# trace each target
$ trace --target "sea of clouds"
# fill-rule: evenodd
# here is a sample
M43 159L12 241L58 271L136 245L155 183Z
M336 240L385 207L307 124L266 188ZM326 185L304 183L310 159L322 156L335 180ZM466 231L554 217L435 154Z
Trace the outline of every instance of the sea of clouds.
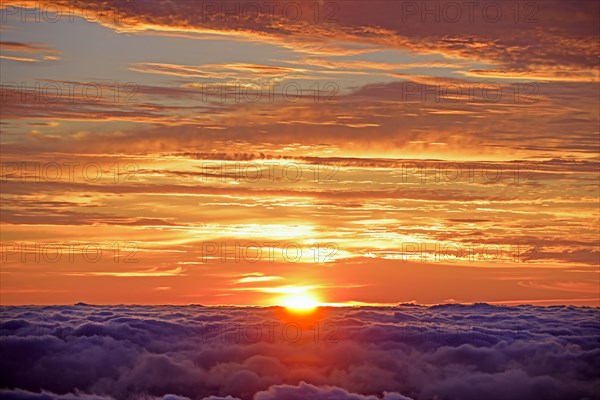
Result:
M0 307L0 398L8 400L135 400L365 400L448 399L475 400L600 399L600 309L568 306L544 307L525 306L507 307L484 304L423 306L323 308L310 315L293 315L277 307L263 308L180 306L95 306L80 304L74 306L18 307Z

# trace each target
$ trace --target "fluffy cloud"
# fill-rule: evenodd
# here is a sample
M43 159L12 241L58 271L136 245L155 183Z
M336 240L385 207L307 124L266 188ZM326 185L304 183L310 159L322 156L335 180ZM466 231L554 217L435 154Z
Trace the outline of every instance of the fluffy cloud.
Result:
M381 397L371 396L367 396L350 393L343 389L335 387L327 387L321 388L302 382L297 386L285 385L273 386L267 391L260 392L255 396L255 400L276 400L280 399L295 400L303 400L307 399L318 400L379 400ZM410 400L410 399L397 393L385 393L382 400Z
M79 393L59 395L44 391L40 393L36 393L18 389L16 390L0 390L0 394L3 399L10 400L112 400L112 397L100 396L84 394ZM159 398L144 398L148 400L191 400L187 397L183 397L181 396L168 394ZM236 400L230 397L226 398L218 398L211 396L205 400Z
M577 399L594 397L600 388L596 373L600 365L598 309L570 307L503 307L479 304L474 306L446 305L427 307L406 305L395 307L324 308L311 318L297 318L276 307L264 308L102 306L4 307L1 312L0 362L2 399L86 399L237 400L316 399L347 400L455 399Z

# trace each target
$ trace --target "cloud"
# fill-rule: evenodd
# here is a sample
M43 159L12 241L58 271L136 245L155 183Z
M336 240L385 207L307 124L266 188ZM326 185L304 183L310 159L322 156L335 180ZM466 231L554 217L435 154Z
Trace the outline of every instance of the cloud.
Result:
M417 54L436 54L451 58L492 64L489 72L473 70L472 74L503 76L516 78L524 76L539 80L598 81L597 61L598 15L599 7L597 2L574 3L566 0L548 2L530 2L516 7L508 1L481 4L475 3L437 2L430 6L420 2L407 2L371 1L367 8L360 2L325 3L317 11L311 2L282 1L273 9L247 0L236 2L233 9L227 9L224 2L215 2L196 7L184 0L165 2L133 2L124 7L118 0L95 3L98 17L94 20L119 32L177 35L200 39L210 35L273 44L312 56L319 55L334 56L356 54L388 48L407 50ZM69 7L78 15L88 15L88 2L55 0L51 3L59 7ZM39 6L35 1L4 1L5 7Z
M239 278L233 282L235 283L241 284L244 283L265 282L270 281L282 279L282 277L276 276L267 276L261 273L250 273L248 274L243 274L243 277Z
M189 66L173 64L157 63L138 63L132 65L130 69L134 71L148 73L168 75L189 78L231 79L252 79L271 78L287 76L293 76L298 73L306 71L305 69L266 65L233 63L220 65L209 64L197 66Z
M319 98L304 84L302 95L293 102L283 96L281 85L269 90L252 88L249 94L235 88L238 101L223 95L223 87L177 87L139 86L134 103L123 104L111 101L111 88L103 86L99 100L66 96L66 89L57 101L25 102L42 95L33 91L23 93L8 84L2 100L2 115L9 125L5 128L8 133L20 125L25 132L4 145L7 153L62 151L92 153L121 153L129 151L148 154L159 151L176 152L184 148L190 153L200 154L227 147L232 158L234 153L280 155L284 152L287 156L311 155L373 158L398 157L414 154L433 159L466 157L470 159L540 159L573 157L590 159L598 144L596 103L597 91L594 85L571 82L519 83L503 82L473 82L469 80L402 75L400 80L384 83L372 83L331 94L323 86ZM27 123L43 123L62 120L76 128L39 125L33 131ZM102 123L106 128L92 132L81 132L81 123ZM74 82L47 82L48 85L69 85ZM261 93L260 102L245 101ZM185 101L186 106L174 105L174 100ZM47 97L55 94L51 86ZM124 128L119 123L131 124ZM571 135L562 134L567 129Z
M31 62L35 63L45 61L53 61L60 60L59 52L49 47L49 45L15 42L0 41L0 51L3 53L0 58L8 60L24 62ZM7 52L13 54L6 55Z
M554 400L593 398L600 388L597 334L600 328L597 308L566 306L540 307L449 304L431 307L418 306L322 308L309 321L286 313L278 307L252 308L186 306L94 306L80 304L75 306L23 307L3 307L0 311L2 398L20 400L85 400L132 399L145 394L147 399L264 400L397 400L454 399L525 400L540 398Z
M4 55L0 55L0 58L3 59L15 61L26 62L38 62L38 60L36 59L25 57L10 56Z
M82 394L69 394L59 395L44 391L37 393L18 389L16 390L0 390L0 394L4 400L112 400L111 397Z
M114 397L101 396L79 393L79 392L72 394L55 394L45 391L38 393L18 389L14 390L0 390L0 394L4 400L114 400ZM168 394L162 397L144 398L147 400L189 400L191 398ZM236 400L230 397L226 398L219 398L210 396L212 397L202 400Z
M77 276L102 276L125 277L159 277L176 276L185 275L183 267L178 267L168 270L157 270L157 268L153 268L146 270L138 271L116 272L89 272L67 273L64 275Z
M385 393L383 397L375 396L367 396L351 393L341 388L335 387L325 387L321 388L302 382L298 386L286 385L273 386L267 391L263 391L254 396L254 400L277 400L281 399L292 400L304 400L308 399L315 400L412 400L409 398L396 393Z

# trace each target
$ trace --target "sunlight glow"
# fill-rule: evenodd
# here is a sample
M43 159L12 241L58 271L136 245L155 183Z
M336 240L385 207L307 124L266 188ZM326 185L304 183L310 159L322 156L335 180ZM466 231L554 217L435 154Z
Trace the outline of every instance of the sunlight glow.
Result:
M314 296L306 294L299 294L297 295L292 295L282 298L282 305L287 309L294 312L302 313L309 312L317 308L319 304L319 302Z

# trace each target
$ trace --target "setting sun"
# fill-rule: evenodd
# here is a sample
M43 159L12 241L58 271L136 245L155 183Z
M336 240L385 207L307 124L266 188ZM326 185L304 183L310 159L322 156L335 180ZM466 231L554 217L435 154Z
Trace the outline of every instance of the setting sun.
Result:
M313 295L300 294L298 295L293 295L286 297L282 299L282 305L287 309L294 312L309 312L313 310L318 307L319 303L317 299Z

